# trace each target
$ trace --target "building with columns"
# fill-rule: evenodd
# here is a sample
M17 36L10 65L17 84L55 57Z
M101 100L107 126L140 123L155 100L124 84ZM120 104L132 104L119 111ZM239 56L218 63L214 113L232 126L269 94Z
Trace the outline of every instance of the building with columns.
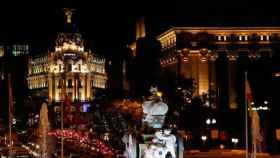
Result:
M241 85L237 86L237 61L240 56L244 56L252 61L256 60L262 56L271 56L273 52L277 49L276 45L280 38L280 27L174 27L159 35L157 38L161 43L162 55L160 62L161 66L164 70L176 71L178 76L182 78L189 78L194 79L197 87L195 94L197 97L207 93L211 98L213 106L217 107L213 104L217 104L218 97L228 96L228 105L229 109L238 109L237 95L238 87L240 92ZM219 96L219 84L217 78L217 59L221 57L226 57L227 65L227 71L225 71L227 78L227 94L221 94L224 96Z
M84 41L81 34L75 30L71 19L73 10L67 9L65 10L66 22L66 31L58 34L55 44L54 51L50 51L30 58L28 68L28 75L27 79L28 83L28 88L33 92L32 95L47 97L49 102L56 102L61 101L66 94L73 101L88 101L92 100L96 89L102 89L106 88L107 76L105 70L105 58L93 53L90 49L85 48Z

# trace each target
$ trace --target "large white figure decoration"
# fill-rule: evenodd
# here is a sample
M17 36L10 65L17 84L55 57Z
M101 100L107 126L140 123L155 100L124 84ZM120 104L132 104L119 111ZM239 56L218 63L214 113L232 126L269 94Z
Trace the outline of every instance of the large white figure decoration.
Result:
M122 139L122 140L125 144L126 148L126 150L124 154L126 158L135 158L137 157L136 150L136 141L132 136L131 134L125 134Z
M151 87L150 91L152 95L143 103L143 111L144 115L143 119L143 123L147 123L149 127L156 129L158 129L162 128L163 124L164 124L165 116L168 111L168 105L163 102L161 96L162 96L161 92L158 91L157 87ZM165 129L163 130L158 130L155 134L151 144L150 142L145 150L144 148L143 158L176 158L175 150L176 146L176 137L172 134L171 133L171 129Z
M161 128L164 122L165 116L168 110L168 105L163 102L162 101L161 94L162 93L157 90L157 87L151 87L150 91L152 94L148 99L148 100L143 103L143 114L144 112L143 122L149 123L148 124L149 126L155 128Z
M166 130L157 131L155 134L155 138L153 139L153 143L148 145L147 149L144 152L144 158L166 158L169 153L170 158L176 158L175 150L176 146L176 137L172 134L170 129L164 129Z

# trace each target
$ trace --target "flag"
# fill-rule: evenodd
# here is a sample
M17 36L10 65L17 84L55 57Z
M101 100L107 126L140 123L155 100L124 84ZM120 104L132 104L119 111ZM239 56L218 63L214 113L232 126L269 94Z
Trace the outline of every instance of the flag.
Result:
M11 74L8 74L8 91L9 99L8 97L9 104L8 102L9 108L9 143L11 146L13 141L12 136L12 126L14 115L14 107L13 94L12 89L11 78ZM10 149L12 148L9 148L9 150L10 154L12 151Z
M9 103L9 124L12 124L14 116L14 105L13 94L12 89L11 78L11 74L8 74L8 87Z
M252 93L251 89L250 84L247 78L246 77L245 86L246 100L248 107L249 111L249 115L251 118L252 114L252 105L254 104L253 99Z
M260 130L261 130L260 122L260 118L258 112L254 110L252 113L251 120L251 128L252 142L254 149L255 147L254 151L257 152L261 150L261 143L263 140L263 138Z
M251 130L252 144L252 149L253 155L256 155L256 152L260 151L261 148L260 143L263 139L261 134L260 131L261 130L260 123L260 118L258 112L258 111L252 109L252 105L254 105L252 93L250 85L248 80L246 76L245 86L247 87L245 88L246 94L246 99L249 111L249 116L251 119L251 127L250 132Z

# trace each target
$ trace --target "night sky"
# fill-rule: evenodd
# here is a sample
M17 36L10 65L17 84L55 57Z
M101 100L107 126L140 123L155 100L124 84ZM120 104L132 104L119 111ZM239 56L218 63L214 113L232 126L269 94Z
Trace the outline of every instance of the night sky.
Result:
M153 35L157 35L171 26L275 26L280 25L280 14L277 8L273 8L274 4L268 1L263 4L256 1L253 3L249 1L236 1L232 2L224 1L211 1L205 2L197 0L193 1L184 0L180 1L154 1L150 0L134 1L76 1L66 0L57 2L50 1L42 2L29 2L25 1L20 3L16 1L12 1L8 4L2 3L0 9L0 17L1 21L0 30L0 40L13 42L16 41L31 41L35 46L42 47L47 47L52 44L58 32L62 30L64 25L64 16L60 8L69 7L78 9L74 16L74 23L76 23L79 30L97 52L109 55L115 52L121 47L134 40L135 18L142 16L148 16Z

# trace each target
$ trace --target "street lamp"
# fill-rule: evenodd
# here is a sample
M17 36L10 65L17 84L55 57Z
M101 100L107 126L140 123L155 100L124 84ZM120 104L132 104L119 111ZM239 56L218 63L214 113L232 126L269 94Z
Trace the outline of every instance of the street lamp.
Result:
M202 137L201 135L201 141L202 139L204 146L207 139L207 136L203 135Z
M212 124L216 124L217 122L217 121L214 117L212 120L209 118L206 119L206 124L208 125Z
M205 142L207 140L207 136L203 135L202 137L201 135L201 140Z
M204 149L206 149L206 145L207 137L206 135L202 135L201 138L203 144L202 145L202 149L206 150Z
M214 117L212 120L212 124L216 124L216 119Z
M236 147L236 146L239 141L239 139L237 138L232 138L231 141L234 145L235 149Z
M206 119L206 124L209 125L211 124L211 120L210 119Z

